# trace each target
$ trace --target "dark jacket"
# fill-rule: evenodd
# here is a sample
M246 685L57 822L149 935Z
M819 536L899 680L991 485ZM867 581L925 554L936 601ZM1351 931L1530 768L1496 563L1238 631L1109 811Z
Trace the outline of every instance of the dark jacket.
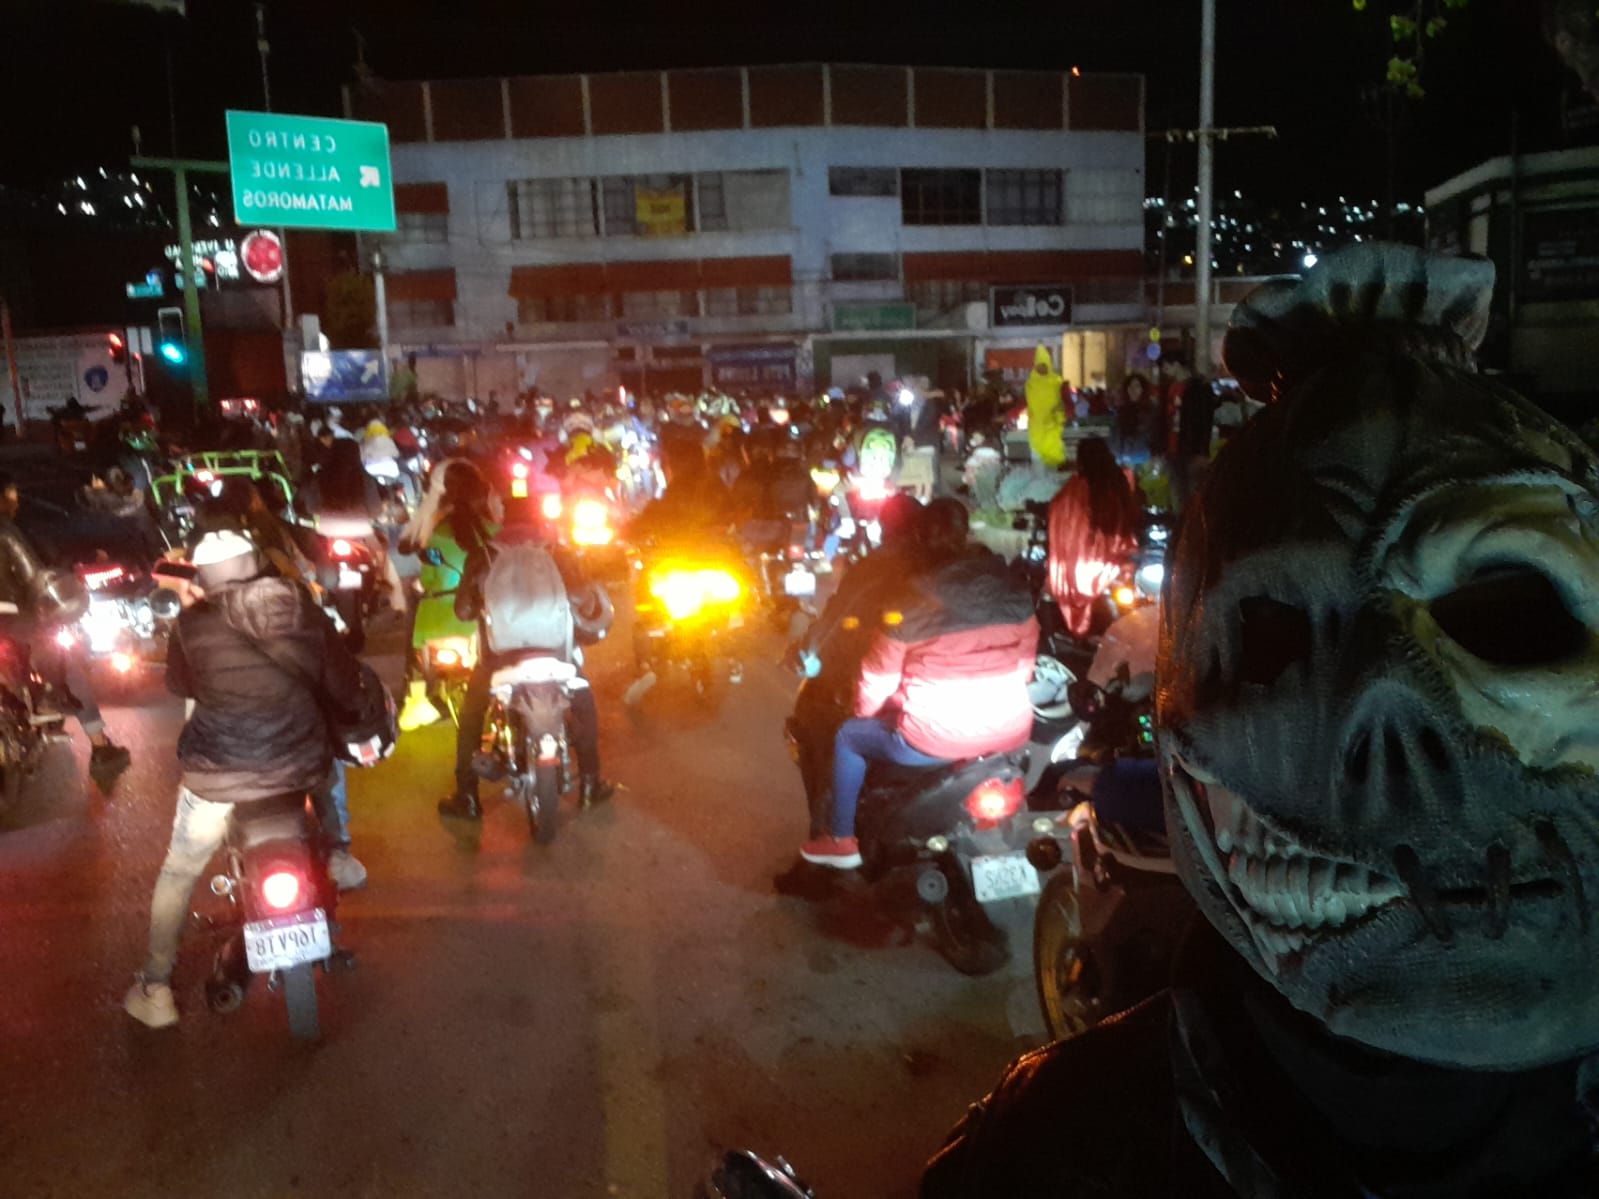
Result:
M44 566L26 537L11 519L0 519L0 600L17 605L20 616L27 618L33 616L33 604L44 581Z
M179 737L177 751L185 788L212 802L246 802L321 786L332 767L333 753L324 710L355 714L362 705L359 665L301 584L277 577L264 577L223 588L181 614L168 647L167 686L176 694L197 702ZM266 644L292 664L296 674L275 662L254 643Z

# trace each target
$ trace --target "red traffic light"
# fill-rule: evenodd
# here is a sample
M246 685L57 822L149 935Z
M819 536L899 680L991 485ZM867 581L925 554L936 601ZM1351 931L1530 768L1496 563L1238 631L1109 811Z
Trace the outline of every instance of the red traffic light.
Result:
M125 363L127 348L126 339L122 334L110 331L107 335L107 344L109 353L114 363L119 364Z

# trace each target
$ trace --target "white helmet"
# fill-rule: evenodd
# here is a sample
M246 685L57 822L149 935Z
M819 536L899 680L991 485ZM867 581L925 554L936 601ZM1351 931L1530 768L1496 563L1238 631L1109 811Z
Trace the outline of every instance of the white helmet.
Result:
M261 558L255 544L240 533L229 530L222 530L206 534L200 539L191 558L203 589L213 590L227 584L255 578L262 572Z

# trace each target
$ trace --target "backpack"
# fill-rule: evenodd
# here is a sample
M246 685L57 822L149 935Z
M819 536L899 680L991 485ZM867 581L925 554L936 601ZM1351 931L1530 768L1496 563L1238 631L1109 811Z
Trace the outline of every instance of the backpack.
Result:
M886 479L893 471L898 452L898 442L892 431L878 426L867 430L862 438L858 452L859 470L863 477L875 479Z
M482 586L482 621L489 649L497 654L541 649L569 661L574 647L574 622L570 601L555 561L548 551L535 544L517 544L497 549Z

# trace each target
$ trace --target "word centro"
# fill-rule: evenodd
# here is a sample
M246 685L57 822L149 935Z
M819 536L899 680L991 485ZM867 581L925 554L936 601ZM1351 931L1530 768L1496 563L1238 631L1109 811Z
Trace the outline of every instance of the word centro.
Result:
M255 149L306 150L315 153L337 153L337 138L329 133L312 134L280 132L268 130L250 129L247 135L248 144Z

